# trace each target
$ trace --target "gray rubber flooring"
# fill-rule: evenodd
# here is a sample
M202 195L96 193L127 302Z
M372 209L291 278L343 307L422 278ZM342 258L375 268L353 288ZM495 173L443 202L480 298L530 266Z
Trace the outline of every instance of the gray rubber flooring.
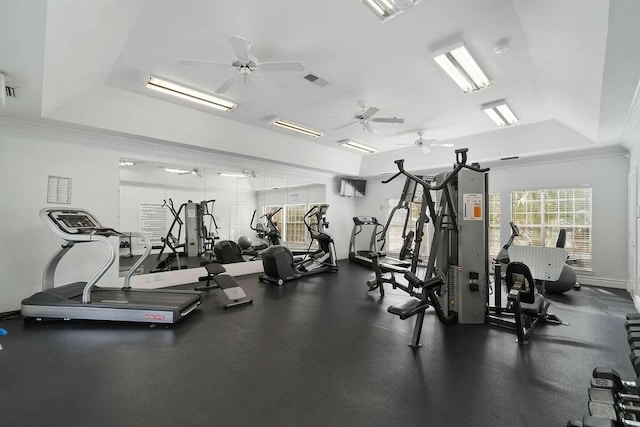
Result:
M588 287L552 298L552 310L569 326L544 325L537 329L526 346L516 344L512 333L485 325L441 326L432 310L426 317L420 350L414 351L409 347L414 319L403 321L385 311L387 306L404 300L402 292L388 289L383 301L365 291L370 271L362 266L341 262L339 272L305 278L280 287L258 282L256 274L237 279L253 301L253 305L223 311L220 290L209 291L199 309L173 327L95 322L53 322L25 326L20 318L3 319L0 324L9 334L0 337L0 426L362 426L564 426L569 418L581 418L587 411L587 387L594 366L612 366L631 380L633 376L624 326L625 314L635 309L624 291Z

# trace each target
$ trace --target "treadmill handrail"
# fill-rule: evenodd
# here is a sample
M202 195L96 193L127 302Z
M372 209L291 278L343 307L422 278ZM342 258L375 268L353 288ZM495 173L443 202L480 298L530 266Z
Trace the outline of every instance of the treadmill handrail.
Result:
M130 282L131 277L135 274L135 272L149 255L150 255L152 248L151 242L147 237L140 233L136 232L130 232L131 237L137 237L142 239L144 243L145 247L145 252L138 260L129 270L126 275L124 281L123 289L131 289Z
M90 299L91 290L95 285L115 262L115 257L116 255L114 247L109 240L109 238L104 236L99 235L95 235L93 240L98 241L103 244L107 247L109 256L107 261L94 275L86 284L83 290L82 299L82 304L88 304L92 301Z

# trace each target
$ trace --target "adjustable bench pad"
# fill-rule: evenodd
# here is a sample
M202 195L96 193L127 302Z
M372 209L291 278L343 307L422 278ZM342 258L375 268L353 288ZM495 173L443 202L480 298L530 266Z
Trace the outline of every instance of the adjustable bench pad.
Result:
M398 315L402 320L404 320L420 312L425 310L429 307L429 303L424 302L417 298L412 298L400 304L393 305L388 307L387 311L392 314Z

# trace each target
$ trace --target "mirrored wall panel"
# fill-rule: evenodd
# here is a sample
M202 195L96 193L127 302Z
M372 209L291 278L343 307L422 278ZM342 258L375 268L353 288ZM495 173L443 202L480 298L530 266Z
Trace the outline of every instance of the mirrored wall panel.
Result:
M239 262L260 262L260 253L271 245L282 244L297 252L312 249L308 226L314 219L306 214L315 205L326 202L326 188L323 184L250 172L236 172L189 165L165 164L128 159L120 163L120 227L125 233L120 242L120 270L122 276L144 251L144 244L140 239L128 237L127 232L141 232L151 240L153 250L137 274L154 273L196 267L215 261L225 264Z

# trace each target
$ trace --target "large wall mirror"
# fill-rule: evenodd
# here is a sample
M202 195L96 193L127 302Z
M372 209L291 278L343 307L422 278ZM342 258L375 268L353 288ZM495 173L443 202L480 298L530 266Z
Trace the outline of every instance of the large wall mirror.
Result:
M120 169L120 228L125 234L120 243L120 271L121 277L145 250L143 241L136 238L128 238L126 232L140 231L151 240L153 251L136 274L158 273L197 267L212 261L225 263L246 262L260 262L259 253L271 244L279 243L297 251L309 248L312 243L305 224L305 215L312 206L326 201L326 185L301 178L280 177L262 172L229 172L240 168L217 168L169 164L129 159L122 159Z

